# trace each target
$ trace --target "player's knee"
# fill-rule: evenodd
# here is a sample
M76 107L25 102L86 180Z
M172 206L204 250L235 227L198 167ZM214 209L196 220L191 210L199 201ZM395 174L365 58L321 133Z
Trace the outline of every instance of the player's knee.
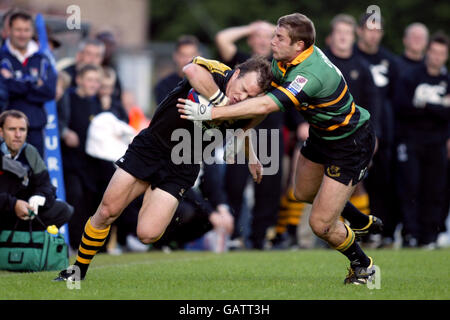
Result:
M156 242L160 239L162 235L160 235L156 237L140 236L138 235L139 240L144 244L151 244Z
M330 232L332 228L333 224L315 216L311 215L309 219L309 224L311 228L315 235L321 238L326 238Z
M103 199L97 211L98 215L102 218L102 220L108 221L112 219L113 220L115 220L120 214L120 210L117 209L111 202L106 199Z
M154 243L160 239L162 237L163 233L145 231L137 229L137 235L140 241L145 244L149 244Z

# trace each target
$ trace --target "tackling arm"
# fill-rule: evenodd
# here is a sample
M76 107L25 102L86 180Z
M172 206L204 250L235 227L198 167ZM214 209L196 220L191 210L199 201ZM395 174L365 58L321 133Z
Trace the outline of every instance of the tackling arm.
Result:
M224 107L217 105L213 108L211 105L207 106L185 99L179 98L177 106L181 118L191 120L206 120L204 121L215 120L244 119L253 118L281 110L278 106L269 96L266 95L245 100L233 105L229 105Z
M254 118L260 116L266 115L276 111L280 111L280 109L276 103L268 96L264 95L259 97L251 98L240 102L236 104L224 107L214 108L212 110L211 116L213 120L222 120L237 119Z

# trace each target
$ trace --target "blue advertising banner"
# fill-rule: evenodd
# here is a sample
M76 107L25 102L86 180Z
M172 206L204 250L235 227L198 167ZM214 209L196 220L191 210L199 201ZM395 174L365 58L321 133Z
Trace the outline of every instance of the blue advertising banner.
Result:
M47 124L45 130L45 159L46 163L52 183L56 188L56 194L58 199L65 201L65 192L61 154L60 147L60 140L58 126L58 120L56 102L53 100L45 103L45 106L47 114ZM39 38L40 46L40 51L44 53L48 58L56 73L55 61L53 55L48 47L47 34L45 25L45 21L42 14L37 14L35 21L36 25L36 30ZM64 234L66 242L69 243L67 224L60 228L60 232Z

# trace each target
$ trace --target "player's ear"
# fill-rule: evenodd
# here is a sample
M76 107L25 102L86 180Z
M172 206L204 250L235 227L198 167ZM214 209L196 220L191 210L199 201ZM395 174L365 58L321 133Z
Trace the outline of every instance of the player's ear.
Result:
M241 69L237 68L234 73L234 75L236 78L239 77L240 71L240 70Z
M296 51L303 51L307 48L305 48L305 44L304 41L300 40L298 41L294 44Z

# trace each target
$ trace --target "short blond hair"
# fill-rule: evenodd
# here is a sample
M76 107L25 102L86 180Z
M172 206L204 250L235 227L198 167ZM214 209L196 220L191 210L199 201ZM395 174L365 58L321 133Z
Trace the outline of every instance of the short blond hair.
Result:
M357 24L356 19L352 16L348 14L338 14L332 19L330 23L331 31L332 32L337 24L340 23L344 23L352 26L354 30L356 30Z

